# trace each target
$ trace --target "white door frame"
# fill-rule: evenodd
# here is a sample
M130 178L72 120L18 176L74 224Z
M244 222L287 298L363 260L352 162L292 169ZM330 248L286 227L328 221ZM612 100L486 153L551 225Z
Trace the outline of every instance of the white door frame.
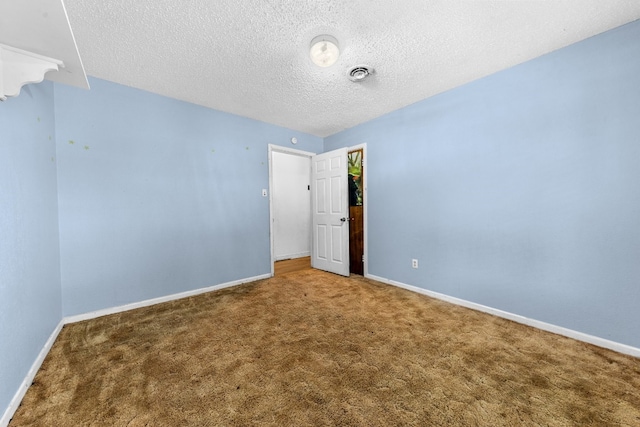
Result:
M274 272L275 255L274 248L273 223L273 205L272 194L273 185L272 158L271 154L273 151L301 156L310 158L317 153L308 152L294 149L278 145L268 144L268 150L269 172L269 193L270 235L271 275L273 278ZM367 146L366 142L348 147L348 151L363 149L363 176L362 180L363 186L363 233L364 255L364 264L363 269L364 277L369 277L368 266L368 186L367 181L368 177ZM311 173L311 167L309 172Z
M275 252L274 239L274 229L273 194L273 158L272 153L275 152L305 157L309 159L309 163L311 166L311 157L317 153L308 152L272 144L268 144L269 177L269 209L270 241L271 277L274 276ZM311 175L311 168L309 168L309 175Z

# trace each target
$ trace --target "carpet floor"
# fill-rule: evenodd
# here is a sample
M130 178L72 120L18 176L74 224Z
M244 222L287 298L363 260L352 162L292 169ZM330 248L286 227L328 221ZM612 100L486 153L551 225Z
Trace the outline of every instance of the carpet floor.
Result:
M9 426L492 426L640 426L640 360L357 276L345 278L309 269L184 299L64 326Z

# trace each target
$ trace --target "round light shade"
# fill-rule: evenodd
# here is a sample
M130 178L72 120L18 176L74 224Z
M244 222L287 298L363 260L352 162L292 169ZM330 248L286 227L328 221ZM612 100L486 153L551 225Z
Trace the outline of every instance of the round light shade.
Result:
M321 67L328 67L334 64L337 60L340 53L337 40L333 37L328 35L321 35L314 38L311 43L310 54L311 60L317 65Z

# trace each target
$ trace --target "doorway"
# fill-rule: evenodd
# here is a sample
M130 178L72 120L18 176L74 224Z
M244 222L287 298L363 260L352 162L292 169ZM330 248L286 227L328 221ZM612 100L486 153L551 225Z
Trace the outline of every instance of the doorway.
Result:
M349 214L349 244L350 274L364 275L364 190L364 169L363 165L364 151L362 147L348 152L348 170Z
M350 188L348 192L355 191L351 195L353 204L349 201L348 217L349 231L347 238L349 239L348 249L349 255L349 273L367 276L368 272L367 263L367 187L366 164L366 143L348 148L348 170L350 174L349 178L352 182L345 182L345 187ZM286 147L269 144L269 196L271 251L271 276L275 274L275 262L281 259L290 259L286 257L282 258L280 253L277 258L275 248L278 237L275 233L274 205L278 202L274 198L274 166L279 167L276 160L275 166L273 160L273 153L279 153L291 156L299 156L309 161L308 173L311 178L311 161L315 153L292 149ZM313 231L309 230L302 233L309 236L309 249L313 243L311 236ZM291 210L299 215L306 215L301 211ZM311 193L309 190L309 201L307 206L311 205ZM310 212L309 216L310 222L313 216ZM297 255L304 256L301 251Z
M310 262L309 258L311 241L310 182L311 159L314 153L306 152L273 145L269 145L269 192L271 251L271 275L275 274L275 263L285 260L296 260Z

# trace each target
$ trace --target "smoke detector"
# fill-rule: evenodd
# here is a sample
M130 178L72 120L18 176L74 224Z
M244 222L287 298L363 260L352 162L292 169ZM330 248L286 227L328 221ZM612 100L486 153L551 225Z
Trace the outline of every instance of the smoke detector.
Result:
M368 76L372 75L375 71L374 69L366 65L359 65L351 68L348 72L348 76L351 81L356 82L360 82L367 78Z

